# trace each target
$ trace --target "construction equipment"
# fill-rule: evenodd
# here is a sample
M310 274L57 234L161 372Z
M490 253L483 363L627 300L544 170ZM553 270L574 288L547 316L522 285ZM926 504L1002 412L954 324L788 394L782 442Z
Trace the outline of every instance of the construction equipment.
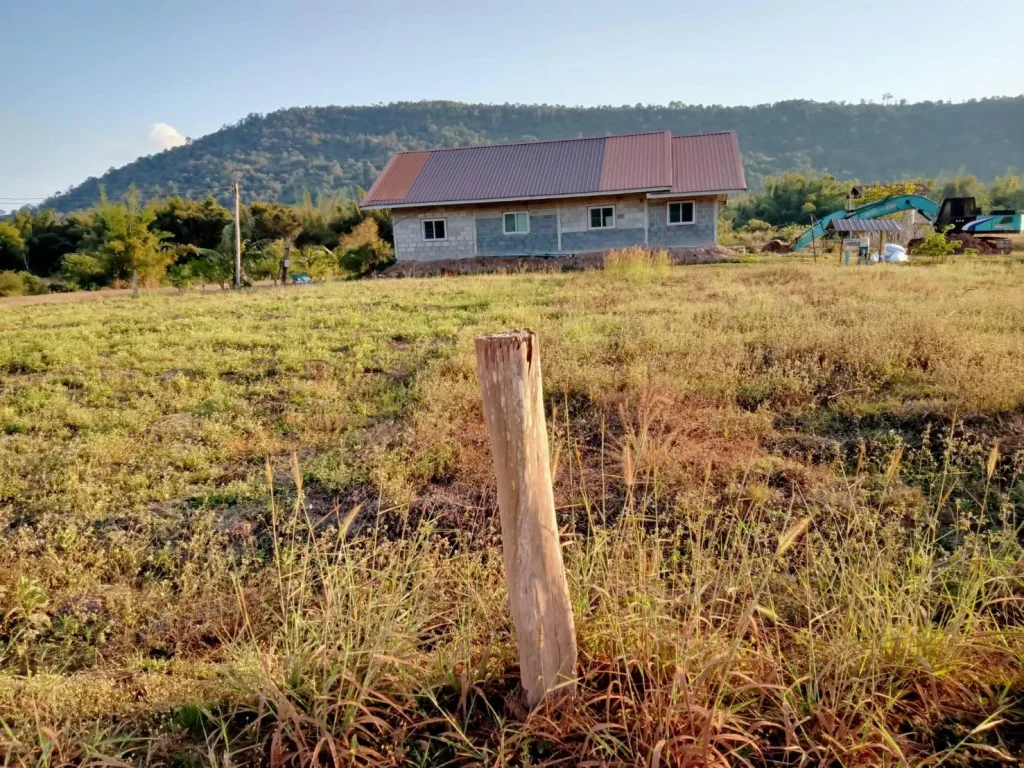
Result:
M1022 233L1022 213L1008 210L995 210L988 214L983 214L978 207L974 197L950 197L943 200L941 205L922 195L899 195L884 198L847 210L836 211L818 220L793 243L792 250L796 251L810 244L816 239L824 236L831 222L836 219L873 219L907 210L917 210L939 231L944 231L946 227L952 226L952 233L966 233L984 239L1006 240L995 236Z

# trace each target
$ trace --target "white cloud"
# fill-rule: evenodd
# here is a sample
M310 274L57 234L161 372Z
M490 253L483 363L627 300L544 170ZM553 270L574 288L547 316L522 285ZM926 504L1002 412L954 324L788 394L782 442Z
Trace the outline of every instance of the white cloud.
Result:
M150 143L160 150L181 146L186 143L186 138L171 126L165 123L153 123L150 127L148 136Z

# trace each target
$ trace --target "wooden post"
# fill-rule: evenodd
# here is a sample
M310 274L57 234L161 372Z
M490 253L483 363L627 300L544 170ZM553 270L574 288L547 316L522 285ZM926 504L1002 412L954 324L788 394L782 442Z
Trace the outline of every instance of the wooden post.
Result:
M234 230L235 248L234 271L234 288L238 289L242 286L241 271L241 244L240 221L240 185L236 180L233 185L234 199Z
M812 241L812 246L814 258L814 262L816 263L818 254L816 244L816 239L814 235L814 228L817 223L813 214L810 214L811 225Z
M478 337L475 343L477 370L497 481L505 571L520 660L521 680L531 707L548 695L572 692L577 653L574 626L555 513L543 401L539 347L536 335L528 330Z

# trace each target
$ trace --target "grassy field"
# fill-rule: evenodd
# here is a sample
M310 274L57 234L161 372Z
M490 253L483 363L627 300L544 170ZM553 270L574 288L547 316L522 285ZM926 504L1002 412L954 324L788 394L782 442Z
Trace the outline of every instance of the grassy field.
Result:
M1024 575L1020 513L1024 506L1024 264L995 261L869 268L771 263L556 274L357 282L241 292L0 307L0 513L6 545L0 553L0 740L6 764L330 765L574 765L1002 765L1024 757ZM528 326L540 333L558 509L581 650L579 696L529 713L519 703L491 468L472 358L475 335Z

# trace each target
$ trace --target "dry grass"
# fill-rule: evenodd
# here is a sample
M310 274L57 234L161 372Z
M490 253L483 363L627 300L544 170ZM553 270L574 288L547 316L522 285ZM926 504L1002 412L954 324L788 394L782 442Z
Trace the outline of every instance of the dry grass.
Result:
M57 765L99 760L180 764L440 764L849 765L995 765L1020 759L1024 577L1018 512L1024 502L1024 272L991 260L924 267L839 268L824 264L671 268L655 281L647 265L602 273L375 282L223 295L161 296L5 310L0 320L0 510L9 545L0 557L0 706L8 764ZM519 703L489 463L473 368L472 338L479 333L526 325L540 332L556 489L581 649L579 697L529 714Z
M604 255L603 262L603 267L611 276L621 279L648 281L655 279L662 279L667 276L671 262L668 252L663 249L652 249L635 246L611 251Z

